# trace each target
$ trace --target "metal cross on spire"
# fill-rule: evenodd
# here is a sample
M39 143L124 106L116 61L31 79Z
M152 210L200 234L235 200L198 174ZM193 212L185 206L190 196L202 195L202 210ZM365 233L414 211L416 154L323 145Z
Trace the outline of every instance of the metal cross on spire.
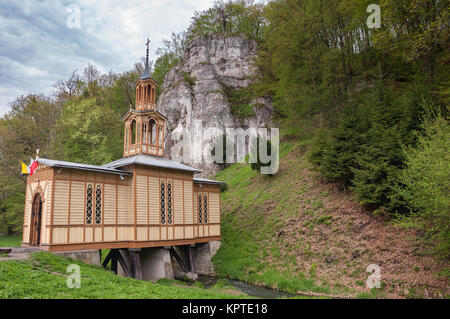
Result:
M148 37L147 40L146 44L147 48L147 58L149 54L149 47L150 41Z

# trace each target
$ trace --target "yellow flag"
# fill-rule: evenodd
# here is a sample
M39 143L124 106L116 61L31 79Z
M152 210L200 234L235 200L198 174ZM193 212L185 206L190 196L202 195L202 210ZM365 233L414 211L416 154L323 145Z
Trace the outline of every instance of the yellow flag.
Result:
M21 172L22 176L24 174L29 174L29 170L27 166L21 161L20 160L22 167L22 174Z

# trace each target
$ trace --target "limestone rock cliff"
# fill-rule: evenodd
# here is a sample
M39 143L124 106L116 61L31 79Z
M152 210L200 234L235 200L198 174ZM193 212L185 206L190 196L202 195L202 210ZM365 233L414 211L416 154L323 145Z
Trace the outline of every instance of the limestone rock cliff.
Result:
M270 100L263 98L252 99L250 106L254 111L244 117L233 114L230 99L230 90L241 90L249 86L258 73L253 61L256 54L257 43L242 36L227 36L218 35L205 38L197 37L191 41L185 53L183 60L166 75L156 107L169 118L166 129L166 156L173 159L174 155L171 151L172 146L177 142L170 137L175 129L179 130L183 127L194 134L194 122L201 120L204 130L214 126L222 129L230 127L246 129L250 127L268 127L271 121L272 107ZM190 159L184 163L202 170L201 177L207 177L213 175L220 169L218 165L203 163Z

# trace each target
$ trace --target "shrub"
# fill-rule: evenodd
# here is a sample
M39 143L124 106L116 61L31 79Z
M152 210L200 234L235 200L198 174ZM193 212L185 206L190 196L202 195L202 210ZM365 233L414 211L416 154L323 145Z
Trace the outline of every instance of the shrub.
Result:
M406 159L406 168L401 172L397 186L397 192L402 194L410 211L410 216L405 218L414 226L425 231L428 237L437 242L436 251L445 257L450 257L450 172L449 168L450 158L450 127L447 119L440 115L435 120L427 119L422 126L423 134L418 136L418 142L416 147L406 147L403 152Z

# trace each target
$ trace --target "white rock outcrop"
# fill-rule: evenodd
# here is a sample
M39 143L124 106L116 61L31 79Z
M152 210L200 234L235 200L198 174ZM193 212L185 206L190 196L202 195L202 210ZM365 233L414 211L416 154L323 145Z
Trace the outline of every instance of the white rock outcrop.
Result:
M254 64L257 48L256 42L241 36L230 36L216 35L208 38L197 37L191 41L186 52L183 60L166 75L157 104L157 109L166 115L169 119L166 129L166 154L169 158L176 159L172 151L172 146L178 142L171 138L173 130L184 127L193 134L195 121L202 121L203 130L213 127L224 129L230 127L246 129L250 127L269 127L271 122L272 106L270 100L262 97L252 101L255 115L244 119L238 118L232 114L229 100L225 88L239 89L248 87L259 72ZM184 163L202 170L201 177L208 177L217 173L220 167L214 164L202 163L194 159L183 161Z

